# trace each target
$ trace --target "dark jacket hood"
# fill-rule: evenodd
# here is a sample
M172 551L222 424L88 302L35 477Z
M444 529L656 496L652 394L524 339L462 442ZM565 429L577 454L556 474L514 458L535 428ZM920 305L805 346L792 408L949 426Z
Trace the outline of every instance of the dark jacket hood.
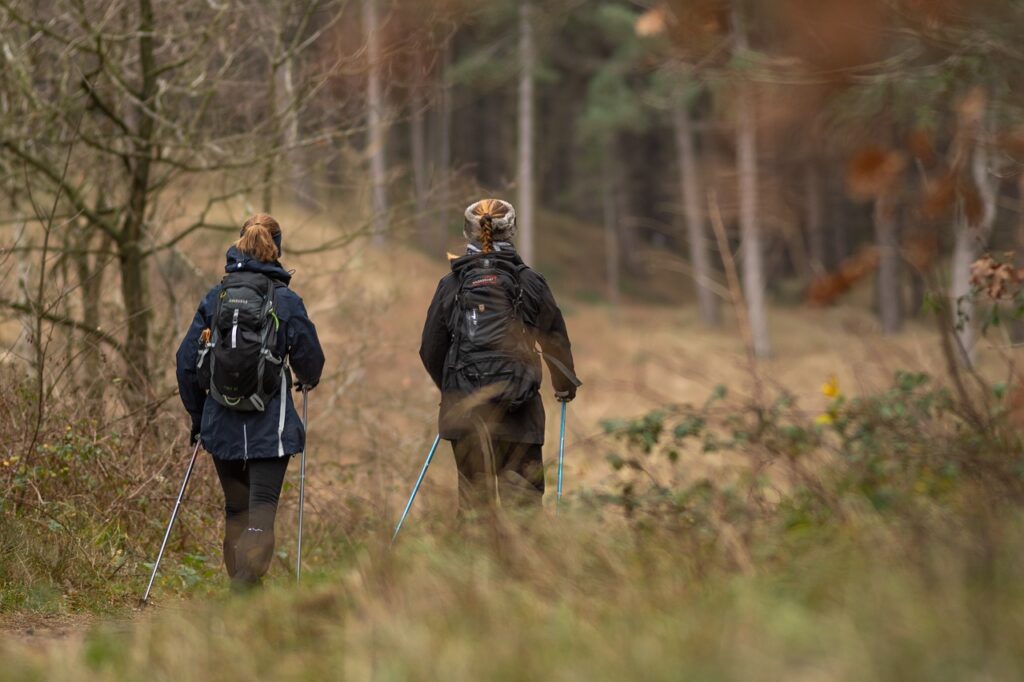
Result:
M455 259L451 261L451 268L453 272L458 272L478 260L485 257L501 259L508 261L517 266L525 264L516 251L506 247L500 251L494 251L489 253L475 252Z
M225 272L229 273L241 271L260 273L288 285L292 277L291 273L285 270L279 261L267 263L259 261L242 252L234 245L227 250Z

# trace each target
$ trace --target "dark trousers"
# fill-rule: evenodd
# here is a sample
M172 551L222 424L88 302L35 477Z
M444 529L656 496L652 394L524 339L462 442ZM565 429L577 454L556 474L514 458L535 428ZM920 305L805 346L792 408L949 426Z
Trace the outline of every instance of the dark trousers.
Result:
M544 490L544 472L541 445L494 440L483 436L463 438L452 443L459 477L458 484L460 513L495 505L500 497L502 506L527 509L541 507Z
M274 525L279 498L290 457L238 461L213 460L225 495L225 516L224 563L235 587L256 585L269 569L274 549Z

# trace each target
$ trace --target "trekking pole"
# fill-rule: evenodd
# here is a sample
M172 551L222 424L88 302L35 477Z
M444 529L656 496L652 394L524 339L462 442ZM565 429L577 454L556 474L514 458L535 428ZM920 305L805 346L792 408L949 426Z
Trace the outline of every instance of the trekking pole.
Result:
M415 484L410 497L399 520L394 532L391 542L394 543L410 510L420 488L441 440L440 434L438 434L433 443Z
M296 567L296 583L300 582L301 578L302 558L303 510L304 512L304 490L306 455L306 451L308 448L308 387L302 386L303 402L303 424L306 431L306 443L301 454L300 463L298 526L297 558Z
M177 518L179 511L186 489L194 468L200 446L200 442L198 438L171 516L156 560L144 595L140 601L140 606L146 606L163 556L173 527Z
M567 411L567 402L562 402L561 407L561 422L558 466L557 485L556 508L556 515L558 512L559 504L562 496L563 486L563 474L565 443L565 435Z

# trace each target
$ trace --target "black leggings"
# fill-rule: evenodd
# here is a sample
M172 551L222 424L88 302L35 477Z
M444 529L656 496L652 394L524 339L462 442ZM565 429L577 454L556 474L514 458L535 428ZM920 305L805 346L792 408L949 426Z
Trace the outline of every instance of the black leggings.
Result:
M225 517L224 560L229 576L238 587L257 584L270 567L274 549L274 525L279 498L290 457L281 457L243 461L213 459L225 497Z
M487 439L471 436L452 442L458 472L459 508L460 513L494 505L499 497L503 507L536 508L541 507L544 490L544 473L541 445Z

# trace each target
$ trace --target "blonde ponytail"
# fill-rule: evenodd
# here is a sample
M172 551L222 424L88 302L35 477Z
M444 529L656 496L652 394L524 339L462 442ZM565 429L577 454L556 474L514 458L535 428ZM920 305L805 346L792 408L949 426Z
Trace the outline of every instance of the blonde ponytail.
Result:
M493 218L490 214L486 214L479 219L480 228L480 238L482 249L484 253L489 253L493 251Z

